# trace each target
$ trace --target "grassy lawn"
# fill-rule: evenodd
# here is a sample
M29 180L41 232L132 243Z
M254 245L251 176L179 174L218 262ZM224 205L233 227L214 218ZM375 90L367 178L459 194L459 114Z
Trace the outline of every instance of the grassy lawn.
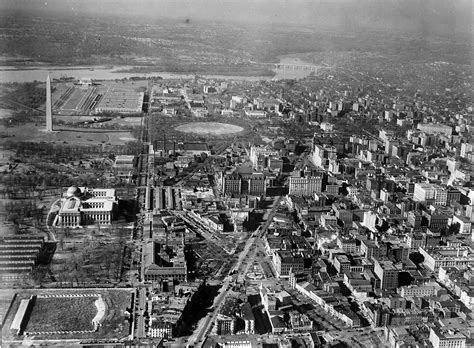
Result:
M129 333L129 328L128 315L126 315L126 309L130 307L130 291L112 290L105 290L102 294L103 298L106 303L108 310L100 328L96 335L103 339L110 339L115 338L120 339L127 336Z
M180 125L175 128L178 131L186 133L192 133L208 135L220 135L238 133L245 129L236 125L224 123L212 122L191 122L193 123L188 123Z
M132 290L110 289L96 290L84 289L79 291L61 290L25 290L16 300L5 326L9 328L17 310L21 299L28 298L32 295L49 295L53 293L68 294L100 294L105 302L106 310L103 320L97 331L81 333L69 333L60 331L87 331L93 329L92 320L96 316L97 310L94 303L97 297L74 297L38 298L29 318L25 332L44 332L44 334L34 334L36 340L88 339L93 340L106 340L121 341L127 339L130 333L129 311L131 304L131 298ZM13 331L4 330L2 339L17 340L20 339Z
M87 297L73 298L68 297L64 298L38 298L33 308L26 330L31 332L40 331L68 331L89 330L93 330L92 320L95 316L97 312L95 304L96 297Z

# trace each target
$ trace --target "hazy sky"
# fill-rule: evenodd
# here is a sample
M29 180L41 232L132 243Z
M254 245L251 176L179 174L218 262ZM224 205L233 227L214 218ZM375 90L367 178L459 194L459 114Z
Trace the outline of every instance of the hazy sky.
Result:
M131 14L148 18L175 18L195 20L215 20L270 23L274 25L296 24L353 30L364 28L406 29L426 34L433 32L450 34L459 32L472 33L472 0L466 0L42 0L0 0L0 9L33 10L45 9L62 12L119 15Z

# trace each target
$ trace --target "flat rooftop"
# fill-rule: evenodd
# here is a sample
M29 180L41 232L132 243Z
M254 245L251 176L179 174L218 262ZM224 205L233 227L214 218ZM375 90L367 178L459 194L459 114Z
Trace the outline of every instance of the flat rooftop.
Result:
M112 89L107 92L96 107L97 110L104 109L134 109L141 110L143 104L144 92L138 92L123 90L116 90Z

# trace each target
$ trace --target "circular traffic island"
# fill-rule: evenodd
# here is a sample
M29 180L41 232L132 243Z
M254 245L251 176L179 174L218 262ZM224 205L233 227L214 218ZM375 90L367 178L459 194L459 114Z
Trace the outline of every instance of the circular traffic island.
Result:
M214 122L191 122L193 123L188 123L177 126L174 130L185 133L191 133L199 135L216 136L229 135L238 133L243 132L244 128L236 125L224 123Z

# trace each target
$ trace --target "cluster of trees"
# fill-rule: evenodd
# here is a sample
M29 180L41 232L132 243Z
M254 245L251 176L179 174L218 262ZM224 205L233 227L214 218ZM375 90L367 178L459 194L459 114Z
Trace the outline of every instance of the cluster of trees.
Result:
M99 154L103 155L130 154L135 154L134 150L136 149L137 143L136 141L131 141L121 145L108 145L103 148L102 146L78 145L61 144L28 142L5 142L4 147L9 150L15 151L16 155L21 158L23 157L30 159L34 156L38 156L43 162L50 161L54 163L65 163L77 159L84 158L84 155L92 155Z
M50 173L18 174L8 174L0 176L0 183L6 186L0 191L0 195L4 198L23 198L34 197L37 191L40 191L48 186L61 187L65 187L74 185L87 186L91 184L97 185L97 176L92 173L87 175L82 175L76 176L64 173Z
M101 187L115 186L126 187L127 183L114 178L110 178L101 171L79 174L71 173L59 173L55 172L43 173L17 174L5 174L0 177L0 183L4 186L0 191L0 197L4 199L20 199L38 197L43 197L47 191L51 191L50 187L58 188L72 186Z
M36 219L37 224L38 223L42 222L44 217L45 211L45 207L37 207L33 201L16 201L5 203L4 207L4 211L6 214L5 220L18 224L23 222L26 219L32 218Z
M82 63L96 63L99 56L107 56L119 63L120 59L117 55L139 52L146 45L142 43L129 38L119 36L116 34L128 30L126 26L115 24L109 21L106 27L100 28L104 24L102 20L75 16L59 21L53 17L34 17L35 21L26 14L20 17L16 15L6 16L2 18L5 28L22 28L24 35L7 36L0 38L0 45L4 48L4 52L13 55L19 55L29 57L40 57L42 61L54 63L62 63L69 64L75 61Z
M101 170L108 170L112 167L113 163L111 159L107 159L99 158L97 159L91 160L90 165L90 166L92 169Z
M69 253L70 257L66 261L59 264L53 264L51 268L58 281L76 283L94 283L119 282L124 280L125 271L130 268L130 261L131 251L126 245L126 238L128 234L128 230L120 227L106 231L102 229L90 231L90 236L83 240L70 240L71 232L67 230L62 233L58 232L58 250ZM114 235L113 240L109 240L111 232ZM109 235L106 242L104 235Z
M24 110L18 109L20 110L16 110L12 111L11 116L5 118L0 121L3 124L7 127L12 126L28 123L35 122L41 122L45 121L38 118L39 112L38 112L31 110Z
M143 144L141 141L137 141L133 140L135 141L129 141L125 143L122 147L122 151L120 152L114 152L116 153L134 155L138 155L136 154L142 153L143 149Z
M45 85L37 81L21 83L13 83L13 91L6 95L7 98L21 104L34 109L38 108L44 104L46 99Z
M57 144L42 142L43 143L31 142L19 142L14 143L9 143L5 144L6 148L10 150L16 150L16 155L20 157L25 156L29 158L32 156L36 155L40 156L43 160L54 159L54 162L61 158L78 158L83 157L84 154L97 154L102 153L102 148L95 146L84 146L61 144Z

